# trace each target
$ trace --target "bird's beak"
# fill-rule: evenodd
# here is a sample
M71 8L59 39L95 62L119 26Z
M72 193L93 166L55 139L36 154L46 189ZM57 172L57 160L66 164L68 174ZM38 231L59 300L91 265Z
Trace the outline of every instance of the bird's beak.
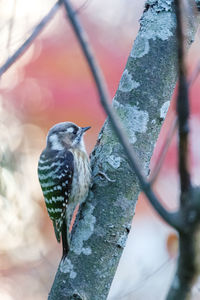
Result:
M89 127L82 127L82 134L91 128L91 126L87 126Z

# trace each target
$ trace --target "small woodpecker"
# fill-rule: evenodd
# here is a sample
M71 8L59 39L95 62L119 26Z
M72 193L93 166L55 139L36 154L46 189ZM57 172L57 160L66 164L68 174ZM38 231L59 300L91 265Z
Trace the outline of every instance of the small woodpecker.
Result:
M92 127L80 127L73 123L69 122L63 122L53 126L49 131L47 137L46 147L40 155L38 166L38 175L48 213L53 223L56 237L59 243L62 235L63 254L63 258L67 255L70 246L69 227L75 206L84 202L88 194L91 178L91 173L89 161L83 139L83 134Z

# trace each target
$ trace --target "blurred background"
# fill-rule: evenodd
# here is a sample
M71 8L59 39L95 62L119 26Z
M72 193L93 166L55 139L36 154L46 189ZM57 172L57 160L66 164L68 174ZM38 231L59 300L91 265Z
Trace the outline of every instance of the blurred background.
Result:
M56 242L51 221L48 217L37 177L37 164L40 153L45 145L45 138L49 128L57 122L72 121L82 126L93 126L85 137L88 153L92 151L106 116L99 104L98 96L87 66L73 33L65 17L64 10L60 10L28 50L2 77L0 83L0 249L0 299L9 300L39 300L46 299L54 278L61 255L61 246ZM133 227L130 234L108 297L109 300L120 299L124 300L135 299L163 299L173 276L177 252L177 234L159 218L142 195L140 195L133 221ZM89 36L90 40L107 82L111 97L115 94L117 87L139 27L139 20L143 12L144 1L120 0L77 0L73 3ZM0 47L1 53L0 62L1 66L5 61L21 44L29 35L34 27L56 2L51 0L36 1L16 0L0 0ZM177 174L176 137L174 137L155 187L157 193L168 206L173 208L178 205L179 186ZM199 99L200 79L197 79L190 90L191 100L191 132L190 141L191 167L194 184L200 184L200 104ZM174 115L174 107L172 103L160 135L151 164L153 168ZM190 50L187 58L189 74L193 72L199 61L199 32ZM200 284L194 288L194 299L200 299Z

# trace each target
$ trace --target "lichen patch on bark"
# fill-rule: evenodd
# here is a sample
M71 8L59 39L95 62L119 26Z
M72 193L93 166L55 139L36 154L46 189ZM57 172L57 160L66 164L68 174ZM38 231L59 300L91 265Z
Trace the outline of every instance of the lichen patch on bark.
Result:
M131 51L130 57L135 58L140 58L147 54L148 54L150 48L149 41L150 39L156 40L157 38L162 40L166 40L173 35L173 29L175 26L175 16L172 12L172 0L161 1L157 0L150 0L146 2L146 8L149 4L149 8L145 11L143 16L140 22L141 26L139 33L134 43L133 47Z
M82 253L86 255L90 255L92 252L92 251L90 247L84 247L84 242L85 242L90 238L93 233L94 229L94 224L96 223L96 219L93 215L94 206L90 203L89 202L85 204L87 207L85 211L84 212L83 218L80 220L79 221L80 224L81 222L81 226L78 227L76 231L76 237L73 239L72 240L70 248L75 254L79 255Z
M77 275L77 274L73 269L73 265L70 260L71 259L68 259L67 257L61 261L60 266L60 271L63 273L69 273L69 277L72 279L75 279Z
M120 118L129 137L130 143L134 144L137 140L136 133L145 133L147 130L147 126L149 119L149 115L147 111L141 110L136 106L134 106L127 104L124 105L119 103L119 102L114 99L113 102L114 107L116 110Z
M170 105L170 101L166 101L162 106L160 110L160 118L164 120L168 111L169 105Z
M140 86L139 82L136 81L132 79L132 75L130 74L129 73L127 69L123 72L119 85L119 90L123 92L129 92L135 88L138 88Z

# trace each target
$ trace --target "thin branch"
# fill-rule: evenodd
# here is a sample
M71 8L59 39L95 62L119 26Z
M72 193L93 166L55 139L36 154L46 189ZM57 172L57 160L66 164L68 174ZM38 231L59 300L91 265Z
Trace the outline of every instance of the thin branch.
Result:
M0 78L4 72L8 70L8 69L12 64L16 62L16 61L30 46L36 38L41 32L45 27L47 24L53 17L58 10L61 4L61 2L62 1L58 0L50 10L48 13L40 22L34 29L31 35L26 40L16 51L12 56L8 58L6 62L0 67Z
M153 185L157 178L159 174L160 170L162 166L167 153L167 151L169 147L170 143L175 132L178 124L178 119L176 116L168 132L164 142L161 148L160 152L158 156L158 158L155 164L155 167L150 176L149 181L151 185Z
M198 0L199 1L188 0L190 1L186 1L186 6L187 12L186 17L188 17L189 21L194 23L192 25L196 24L195 23L195 19L198 15L199 13L198 8L200 8L200 1ZM200 73L200 60L197 64L197 65L190 76L190 78L188 80L188 88L190 88L193 83L194 85L194 83L198 77ZM195 4L196 1L196 6Z
M9 22L9 30L7 44L6 48L7 48L9 54L10 46L10 45L12 34L14 24L14 20L16 11L16 4L17 0L14 0L13 5L12 11L11 18Z
M184 42L182 26L181 11L181 5L179 0L175 0L175 8L177 23L177 32L178 54L178 65L179 83L177 99L177 111L179 127L179 169L180 179L181 191L184 192L188 190L191 186L190 175L188 169L188 144L189 122L188 124L189 116L189 110L188 89L186 77L186 71L184 59Z
M179 85L177 100L177 111L179 126L179 169L181 189L180 201L181 203L180 212L184 217L184 227L183 225L184 232L179 232L179 255L177 269L172 283L166 299L168 300L185 299L191 299L192 295L192 288L198 277L200 268L199 255L199 250L197 246L199 233L199 217L196 202L197 198L199 203L199 188L195 188L191 186L190 175L188 168L188 142L189 126L188 122L189 116L189 107L188 86L186 78L186 69L184 59L184 44L181 13L181 8L182 0L175 0L175 8L177 24L178 61ZM195 218L190 219L191 212L195 212Z
M85 0L81 6L80 4L80 7L76 10L74 11L79 14L81 12L87 8L89 4L89 1L91 0Z
M166 222L176 229L180 229L180 219L178 218L176 213L171 213L164 208L159 201L152 190L149 184L142 174L139 167L132 148L118 118L116 114L109 103L109 99L110 99L106 85L102 74L96 60L88 43L86 34L80 24L76 14L74 12L69 1L67 0L62 0L64 5L69 19L85 56L89 66L97 88L100 98L101 103L105 111L109 117L109 119L118 138L124 149L129 161L129 164L136 174L139 180L142 189L145 193L152 205L155 209Z

